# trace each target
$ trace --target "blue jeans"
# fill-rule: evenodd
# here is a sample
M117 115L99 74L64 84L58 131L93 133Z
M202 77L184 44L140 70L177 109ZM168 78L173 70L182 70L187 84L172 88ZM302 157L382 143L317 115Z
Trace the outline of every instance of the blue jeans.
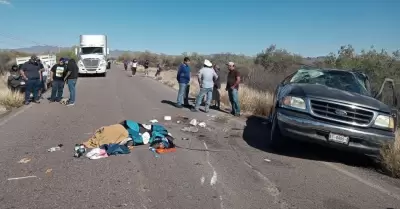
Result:
M25 102L29 102L30 98L31 91L33 95L33 100L35 101L39 100L38 95L38 91L40 87L41 83L40 79L29 79L26 81L25 98Z
M62 80L53 80L52 84L52 88L51 99L53 101L57 101L57 102L61 101L63 94L64 85L64 81Z
M212 96L213 88L201 88L198 95L197 94L196 100L195 109L198 110L200 105L201 105L203 98L206 94L207 98L205 106L205 111L208 111L209 109L210 104L212 99Z
M187 105L189 104L188 99L190 85L188 84L183 83L179 83L179 87L177 99L177 105L179 105L181 106L182 104Z
M77 79L69 79L68 81L67 79L68 87L70 94L69 102L70 104L74 104L75 102L76 93L76 89L75 86L76 88Z
M47 80L47 76L42 76L41 88L40 88L42 91L43 92L47 90L47 82L46 84Z
M231 113L234 115L239 115L240 113L240 108L239 99L238 90L236 89L229 89L228 92L229 99L232 107L232 109Z

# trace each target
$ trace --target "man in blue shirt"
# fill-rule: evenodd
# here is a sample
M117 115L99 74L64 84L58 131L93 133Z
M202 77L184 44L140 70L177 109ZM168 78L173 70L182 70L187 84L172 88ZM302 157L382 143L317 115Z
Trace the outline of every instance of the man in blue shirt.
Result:
M188 106L189 105L188 100L189 88L189 84L191 76L190 72L190 68L189 63L190 65L190 60L187 56L186 58L185 56L184 61L180 66L177 73L177 80L179 84L179 88L178 92L176 108L182 108L182 105Z
M38 93L40 86L42 78L40 66L36 63L37 59L37 57L33 55L29 61L24 64L21 68L20 72L22 76L26 82L25 99L25 105L28 105L30 102L30 95L32 91L33 97L33 102L38 103L40 103Z

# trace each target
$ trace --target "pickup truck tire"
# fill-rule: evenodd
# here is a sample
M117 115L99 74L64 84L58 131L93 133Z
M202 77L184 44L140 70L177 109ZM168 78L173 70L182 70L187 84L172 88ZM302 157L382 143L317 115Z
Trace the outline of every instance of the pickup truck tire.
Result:
M277 118L277 114L275 113L272 118L271 122L272 122L271 126L270 135L268 142L268 147L273 150L276 151L282 151L282 150L285 146L287 142L287 139L283 136L279 127Z
M102 72L101 77L106 77L107 73L105 73L107 72L103 73Z

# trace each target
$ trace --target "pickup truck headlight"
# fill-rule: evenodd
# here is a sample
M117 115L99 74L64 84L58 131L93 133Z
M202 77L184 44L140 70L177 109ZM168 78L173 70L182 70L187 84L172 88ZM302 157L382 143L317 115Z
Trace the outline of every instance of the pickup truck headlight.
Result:
M298 97L287 96L283 98L282 103L285 107L286 106L298 109L304 110L306 109L306 105L304 99L299 97Z
M394 129L394 118L390 116L384 115L378 115L376 119L375 120L374 125L377 126L385 128Z

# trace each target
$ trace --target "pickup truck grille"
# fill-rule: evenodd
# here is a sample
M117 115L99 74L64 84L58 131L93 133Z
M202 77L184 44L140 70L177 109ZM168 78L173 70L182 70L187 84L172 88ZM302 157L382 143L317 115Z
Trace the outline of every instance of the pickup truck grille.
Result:
M349 105L343 105L327 101L316 100L310 99L311 110L315 116L330 120L341 122L348 123L356 125L365 126L369 124L374 116L374 112L370 111L356 107L352 107Z
M100 61L99 59L91 58L85 58L87 59L83 59L83 63L86 69L87 68L97 68L99 65Z

